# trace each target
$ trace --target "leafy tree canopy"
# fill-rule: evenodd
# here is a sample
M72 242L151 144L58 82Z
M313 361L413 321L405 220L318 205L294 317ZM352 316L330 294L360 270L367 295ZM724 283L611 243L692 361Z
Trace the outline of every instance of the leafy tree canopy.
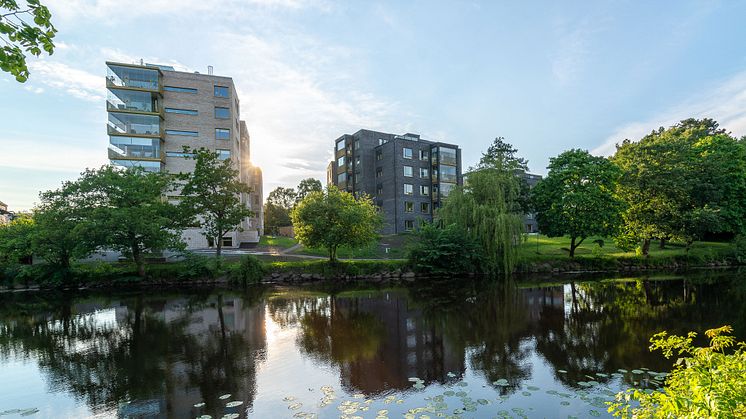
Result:
M574 149L565 152L556 157L550 159L549 172L546 178L539 182L533 190L533 200L537 213L537 219L540 230L549 237L571 236L570 257L574 257L575 250L586 237L595 235L608 236L615 233L619 223L621 203L613 194L620 170L606 158L593 156L586 151Z
M302 201L306 196L312 192L319 192L323 190L322 184L318 179L310 178L305 179L301 180L297 188L296 199L296 203Z
M26 61L26 54L40 56L43 51L51 55L54 51L53 39L57 31L51 21L51 14L48 8L40 4L39 0L26 0L25 5L15 0L0 0L0 39L4 45L0 46L0 69L11 74L20 82L25 82L29 76L29 72Z
M351 194L334 187L329 187L324 191L311 193L292 210L291 217L296 237L303 246L314 248L327 248L331 263L336 261L337 249L341 246L356 248L364 247L378 238L377 232L382 224L382 220L377 208L367 196L363 196L357 199Z

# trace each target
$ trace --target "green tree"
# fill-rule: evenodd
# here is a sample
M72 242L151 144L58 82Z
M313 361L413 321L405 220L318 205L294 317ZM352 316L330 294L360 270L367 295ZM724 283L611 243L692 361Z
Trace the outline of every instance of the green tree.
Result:
M318 179L310 178L302 179L296 189L297 190L296 197L296 203L301 201L308 195L312 192L319 192L323 190L322 184Z
M503 188L505 195L505 199L509 209L514 212L529 212L530 208L529 196L530 192L529 186L526 180L523 176L528 170L528 161L517 156L517 150L510 144L504 141L504 137L497 137L480 159L476 167L471 169L471 171L489 170L495 170L504 175L504 184ZM514 176L506 176L511 173Z
M24 5L15 0L0 0L0 38L4 44L0 49L0 69L11 74L20 82L25 82L29 76L29 72L26 62L26 53L39 57L43 51L51 55L54 51L53 39L57 31L51 21L51 14L48 8L40 4L39 0L26 0ZM29 17L32 21L28 22Z
M9 223L4 225L0 225L0 265L5 264L15 264L24 259L30 258L33 254L31 240L33 236L35 226L33 220L30 216L20 216Z
M456 225L451 225L441 228L431 223L424 223L415 234L412 246L408 250L408 258L415 270L435 274L458 274L478 272L481 268L482 260L482 251L477 241L464 230Z
M667 129L661 128L635 142L628 140L617 146L617 150L612 160L623 170L618 186L618 195L626 204L626 209L623 213L623 227L617 240L620 246L630 248L641 242L641 252L647 256L651 239L684 241L687 245L709 234L727 234L732 236L741 232L746 228L746 207L742 204L746 198L746 146L743 140L738 141L718 126L716 121L709 119L687 119Z
M297 194L293 188L278 187L270 192L265 203L264 210L264 216L265 230L273 234L277 234L280 227L291 226L292 222L290 218L290 212L297 201Z
M138 167L122 170L109 165L97 170L87 170L76 183L80 200L90 209L88 220L100 236L102 246L119 251L131 258L136 265L140 276L145 276L144 257L147 253L155 253L166 249L183 250L185 246L181 239L181 231L183 227L177 207L167 202L164 197L173 187L171 177L165 173L145 171Z
M475 169L469 173L464 187L454 188L437 214L437 220L446 225L454 224L465 231L478 242L484 253L483 268L488 272L508 274L513 271L517 258L517 245L522 237L522 224L518 199L519 191L517 178L512 170L504 166L492 165Z
M569 236L571 240L569 256L574 257L576 248L589 236L597 235L604 236L613 235L618 227L621 207L621 202L616 198L614 191L620 170L606 158L593 156L586 151L574 149L565 152L556 157L550 159L549 172L546 178L539 182L533 190L533 200L537 213L537 219L540 231L550 237Z
M184 152L192 154L196 163L194 171L189 174L180 176L186 183L181 192L183 197L180 204L184 214L189 214L193 224L199 225L203 230L202 234L207 238L215 240L217 257L221 257L222 245L222 237L228 232L234 230L242 231L240 225L244 219L253 215L252 211L241 201L241 195L251 193L251 188L239 180L239 173L232 165L229 159L225 160L219 159L219 154L203 148L191 150L185 146Z
M335 187L329 187L324 191L311 193L292 210L291 217L296 237L302 245L313 248L327 248L330 262L336 262L337 249L341 246L347 246L353 248L359 248L369 244L377 239L377 231L383 223L377 208L367 196L356 199L352 194L342 191Z
M692 342L697 333L691 332L686 336L669 335L665 332L658 333L651 338L650 350L661 350L667 358L685 355L677 361L675 368L667 378L663 391L646 392L641 390L634 389L618 394L615 402L611 403L608 410L616 416L627 418L727 418L746 417L746 382L743 378L746 374L746 343L737 343L734 337L730 335L733 329L729 326L707 330L705 334L710 340L710 347L695 347ZM728 349L734 346L738 348L732 353L728 353Z

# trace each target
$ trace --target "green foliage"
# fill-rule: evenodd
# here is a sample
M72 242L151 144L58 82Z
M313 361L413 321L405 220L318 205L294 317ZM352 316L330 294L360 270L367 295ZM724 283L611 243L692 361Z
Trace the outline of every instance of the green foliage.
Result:
M22 259L30 258L32 254L31 240L33 235L35 226L32 218L24 216L16 219L5 225L0 225L0 264L5 264L7 265L19 263Z
M357 199L352 194L342 191L335 187L331 187L322 192L313 192L297 205L291 213L296 239L305 246L313 248L326 248L331 262L336 260L337 249L341 246L347 246L353 248L363 247L377 239L377 231L383 223L376 207L366 195Z
M178 268L176 272L176 277L180 279L197 279L214 278L218 276L222 273L223 265L217 257L206 256L193 253L185 253L183 261L179 262L176 266Z
M746 264L746 235L737 235L733 242L734 259L737 263L742 264Z
M231 271L231 276L233 280L240 282L244 284L260 282L266 273L266 270L258 258L252 255L243 255L239 262Z
M658 333L651 338L650 350L661 350L666 357L683 356L677 360L676 366L666 380L664 390L649 393L635 389L617 395L616 401L610 404L609 411L616 416L627 418L727 418L746 417L746 343L736 343L729 325L704 332L710 341L710 347L695 347L692 342L697 333L691 332L686 336L669 335L665 332ZM732 354L728 351L735 345L736 349Z
M517 245L520 241L523 229L521 221L520 180L515 170L517 163L503 151L497 152L507 146L498 139L495 143L495 155L485 154L478 167L470 172L463 188L456 188L450 193L443 206L437 213L437 219L446 225L453 224L465 231L478 243L484 254L483 267L486 271L508 274L513 271L517 261Z
M173 188L168 174L148 172L138 167L125 170L111 166L105 166L97 170L86 170L78 180L72 184L75 188L67 198L78 202L88 210L85 222L92 226L87 231L95 231L98 238L97 244L102 247L117 250L133 260L141 276L144 276L144 257L146 253L156 253L167 249L174 250L183 250L185 246L181 239L181 226L177 207L162 199Z
M245 195L251 192L251 187L240 181L238 171L233 167L230 159L221 160L218 153L203 148L191 150L184 146L184 152L192 155L196 163L194 171L179 177L187 182L182 189L182 199L180 205L183 214L190 218L192 225L199 225L202 229L204 237L215 240L218 259L222 249L222 237L228 232L234 230L242 231L241 224L246 218L252 216L253 212L242 202L241 195Z
M456 274L478 272L481 268L483 255L477 241L464 230L454 224L441 228L433 224L427 223L422 225L415 234L413 243L408 252L408 260L416 271L439 275L444 274Z
M265 203L264 212L264 223L265 231L271 234L278 234L280 227L292 226L292 221L290 217L290 213L296 204L300 202L312 192L321 192L323 189L320 181L312 178L308 178L300 181L297 190L290 188L278 187L269 194Z
M312 192L320 192L324 190L321 183L318 179L310 178L305 179L301 180L297 188L295 203L297 203L301 201Z
M528 161L517 156L517 150L510 144L504 141L504 137L497 137L482 156L475 170L492 169L496 169L502 173L515 175L504 184L505 199L511 212L515 212L526 213L530 211L530 189L526 179L521 175L528 171Z
M51 21L51 14L48 8L40 4L39 0L25 0L25 7L15 0L0 0L0 39L4 44L0 49L0 70L10 73L20 82L25 82L29 76L29 72L26 62L26 53L39 57L43 51L50 55L54 52L53 39L57 31ZM28 17L32 18L32 22L27 22Z
M400 260L348 260L332 262L316 259L318 260L288 261L290 262L270 262L265 265L269 272L308 274L314 274L323 276L326 278L337 278L341 276L372 275L400 271L406 267L407 262Z
M687 119L668 129L660 128L636 142L626 140L618 147L613 159L622 171L617 190L618 195L625 203L626 208L623 213L623 227L620 233L619 244L632 249L635 243L642 243L641 252L647 256L650 240L656 238L680 240L689 244L710 234L738 234L746 228L746 206L742 205L746 198L746 143L735 139L711 119Z
M537 184L532 193L540 231L551 237L568 235L571 239L569 256L574 258L575 250L587 237L595 235L608 236L615 233L619 223L621 203L614 195L615 183L619 176L619 169L606 158L593 156L586 151L573 149L565 152L550 160L548 176Z

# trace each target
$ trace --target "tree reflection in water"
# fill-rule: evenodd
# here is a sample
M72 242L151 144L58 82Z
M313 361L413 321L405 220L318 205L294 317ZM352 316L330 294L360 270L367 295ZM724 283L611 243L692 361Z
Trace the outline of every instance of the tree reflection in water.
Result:
M116 411L121 417L145 413L174 417L195 416L194 404L203 401L208 405L201 412L222 416L226 401L217 399L220 394L233 393L231 400L241 400L247 405L251 404L255 395L256 364L264 358L266 345L263 304L255 304L261 295L228 296L207 294L149 297L143 294L115 299L94 296L72 300L67 293L34 297L3 295L0 307L0 353L3 358L20 357L34 360L46 376L51 391L65 391L84 401L94 413Z

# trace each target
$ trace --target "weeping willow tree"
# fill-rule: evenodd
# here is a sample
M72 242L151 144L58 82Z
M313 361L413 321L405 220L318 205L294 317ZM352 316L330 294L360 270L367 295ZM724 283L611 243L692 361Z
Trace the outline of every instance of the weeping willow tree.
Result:
M484 270L493 273L510 274L516 265L518 254L518 245L521 241L523 228L520 202L523 191L521 174L526 171L526 161L515 157L516 150L498 138L483 156L478 165L469 172L464 186L456 188L450 193L444 204L438 212L438 219L445 225L455 224L469 232L480 244L484 254Z

